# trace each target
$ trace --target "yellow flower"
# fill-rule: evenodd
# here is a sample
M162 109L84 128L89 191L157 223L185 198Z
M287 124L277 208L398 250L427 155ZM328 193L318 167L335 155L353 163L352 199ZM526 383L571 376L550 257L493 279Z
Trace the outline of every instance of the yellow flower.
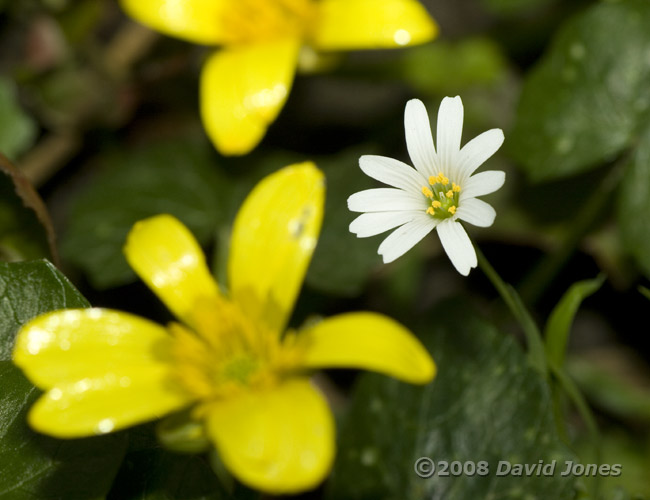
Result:
M131 266L179 320L165 327L128 313L98 308L56 311L39 316L20 328L12 358L34 384L47 392L29 410L29 424L38 431L65 439L110 432L187 409L195 425L211 441L227 468L241 481L253 487L274 493L294 492L314 487L327 475L332 463L335 445L333 418L324 397L308 378L313 370L325 367L355 367L378 371L412 383L427 383L435 375L435 366L428 352L407 329L387 317L371 312L344 313L315 323L298 332L285 328L317 241L322 219L325 187L322 173L311 162L287 167L261 180L244 202L234 222L227 272L229 294L220 289L210 273L199 245L184 225L168 214L137 222L128 237L124 252Z
M438 28L418 0L121 0L122 6L131 17L157 30L189 41L210 45L220 45L224 48L210 56L204 65L200 83L201 115L208 135L222 153L231 155L246 154L261 141L269 124L275 120L285 102L291 87L301 46L312 47L320 51L386 48L423 43L434 38Z

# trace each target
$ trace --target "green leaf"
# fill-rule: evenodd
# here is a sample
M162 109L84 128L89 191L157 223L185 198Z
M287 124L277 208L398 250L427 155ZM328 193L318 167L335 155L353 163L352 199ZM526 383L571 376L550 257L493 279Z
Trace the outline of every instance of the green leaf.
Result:
M563 366L566 353L566 349L573 320L583 300L598 290L602 285L605 280L605 275L599 277L574 283L563 296L552 312L547 321L544 333L547 355L551 363L559 367Z
M612 159L632 144L639 124L645 122L650 104L647 89L650 84L650 29L650 5L647 1L629 0L628 1L599 3L564 24L540 63L531 71L524 85L514 128L508 138L511 153L530 177L537 181L567 176L592 168Z
M624 248L634 259L646 276L650 278L650 219L646 216L650 211L650 127L647 128L639 141L639 145L632 158L625 173L620 187L617 206L617 215L618 223Z
M10 360L14 337L19 328L29 320L43 313L64 308L73 308L88 307L89 303L64 276L49 262L43 260L39 261L12 263L0 263L0 361Z
M74 440L59 440L35 433L27 426L26 417L28 409L41 393L27 381L18 369L10 361L0 361L0 458L0 500L49 500L70 499L99 500L104 498L110 487L121 462L126 448L125 434L120 434Z
M598 407L622 419L630 419L641 422L650 422L650 391L635 379L631 377L615 363L617 352L610 350L590 356L586 355L571 358L568 362L568 371L589 399ZM631 363L624 364L617 363L630 371L635 365Z
M11 159L16 159L16 157L25 152L34 142L37 132L36 124L33 119L22 110L19 106L14 83L9 79L2 77L0 80L0 152Z
M98 500L104 498L120 465L126 446L125 434L75 440L58 440L35 433L28 428L26 418L27 412L40 393L9 360L14 336L19 327L31 318L48 311L69 307L87 307L88 303L60 272L46 261L14 263L0 263L0 478L0 500L69 499Z
M323 292L344 296L355 296L360 294L371 272L381 261L376 252L381 240L377 238L358 238L349 231L349 224L358 214L349 211L347 207L347 198L353 193L372 187L372 180L363 174L358 165L359 154L355 151L349 151L333 159L317 159L315 164L325 172L327 187L325 213L320 237L305 281L310 287Z
M69 217L69 226L63 237L61 251L65 258L85 271L95 288L106 288L127 283L136 279L121 252L127 234L134 223L141 219L162 213L169 213L179 218L193 233L200 243L205 244L213 237L223 217L224 201L229 185L213 163L209 146L184 140L171 143L151 145L131 151L116 151L104 158L104 169L85 190L73 202Z
M111 490L106 500L196 500L249 499L256 498L236 491L237 495L230 494L224 490L205 457L198 455L177 454L161 448L153 448L134 451L128 454Z
M495 42L487 38L470 38L451 43L443 41L414 47L406 52L401 59L403 78L411 84L422 93L427 94L434 92L443 94L454 95L461 89L476 85L488 86L497 82L505 76L507 68L505 57ZM444 67L444 71L439 70Z
M396 499L405 500L500 498L572 498L575 478L559 475L567 460L577 460L560 441L555 430L549 388L542 377L533 369L515 341L476 316L463 304L446 302L432 312L423 341L435 359L439 370L436 380L424 387L411 386L374 373L364 375L355 391L351 407L342 424L335 468L327 493L329 499ZM440 468L442 461L463 463L486 461L489 475L467 474L421 478L415 473L414 466L419 457L431 458ZM556 459L555 475L497 475L499 461L537 465L541 459L545 465Z

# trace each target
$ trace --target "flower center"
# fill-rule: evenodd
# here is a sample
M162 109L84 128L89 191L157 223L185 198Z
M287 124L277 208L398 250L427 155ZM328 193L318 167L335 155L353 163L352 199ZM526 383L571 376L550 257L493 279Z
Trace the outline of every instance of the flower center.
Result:
M313 0L234 0L227 8L221 20L225 43L246 43L293 36L302 37L314 21L315 7Z
M430 206L427 208L426 213L438 219L445 219L451 217L455 214L458 207L459 200L460 186L453 182L450 183L449 179L441 172L436 176L430 176L428 180L430 185L422 187L422 193L430 202Z
M256 325L246 317L238 305L224 298L220 298L217 303L199 304L195 313L196 326L194 331L179 323L173 323L168 327L174 339L172 350L177 379L184 388L199 399L207 400L224 397L250 387L264 387L274 384L288 371L294 366L296 351L280 339L278 333L272 332L260 325Z

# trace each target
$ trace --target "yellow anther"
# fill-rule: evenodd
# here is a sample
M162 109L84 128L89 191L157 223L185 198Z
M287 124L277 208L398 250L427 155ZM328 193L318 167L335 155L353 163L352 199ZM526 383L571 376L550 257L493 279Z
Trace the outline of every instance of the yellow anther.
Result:
M426 211L426 213L430 215L434 215L434 209L432 207L428 207Z
M456 210L456 206L453 205L448 208L448 212L452 214L452 215L455 214Z
M432 198L433 196L433 192L428 187L424 186L422 188L422 194L426 196L428 198Z
M455 183L452 183L452 188L454 192L459 193L461 191L461 187Z
M431 203L433 204L431 204L434 209L436 208L440 208L441 206L441 202L437 200L436 200Z
M447 198L452 198L454 195L454 191L452 190L450 190L445 194Z
M432 185L436 184L437 180L438 179L434 176L429 176L428 181L430 185Z
M441 176L440 182L444 185L448 185L449 181L449 179L447 177Z

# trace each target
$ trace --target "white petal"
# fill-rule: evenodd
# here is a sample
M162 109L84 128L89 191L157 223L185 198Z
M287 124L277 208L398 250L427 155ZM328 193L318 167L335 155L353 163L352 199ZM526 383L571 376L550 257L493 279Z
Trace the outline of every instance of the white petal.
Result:
M421 214L424 215L398 228L389 235L380 245L377 252L382 255L384 263L389 263L395 260L409 250L421 240L435 227L439 221L425 214Z
M504 139L503 133L501 129L491 129L479 135L467 143L462 149L458 157L458 167L460 176L465 178L471 175L474 171L497 151L503 143Z
M382 212L364 213L353 220L349 227L350 232L354 233L358 237L370 237L384 232L411 221L421 214L421 211L414 212L412 211L398 211L396 212Z
M426 211L428 206L427 199L420 193L416 194L393 188L377 188L362 191L355 193L348 198L348 210L356 212L379 212L408 210L415 211L419 210Z
M460 219L479 227L488 227L492 225L496 216L496 212L492 206L481 200L474 198L470 198L460 203L456 213L456 218Z
M455 98L445 97L442 101L439 109L437 121L437 139L438 163L445 175L450 178L457 178L456 169L456 162L460 150L463 122L463 106L460 96L453 97Z
M489 194L496 191L501 188L505 181L505 172L501 171L484 171L470 177L462 186L462 190L460 194L461 203L464 199L477 197Z
M361 169L366 175L391 186L405 190L420 193L423 186L428 186L428 180L410 166L400 161L390 158L381 156L365 155L360 158L359 163Z
M461 224L451 219L447 219L438 225L437 229L440 240L444 249L454 266L460 274L467 276L472 268L477 267L477 259L476 254L470 239Z
M439 168L437 164L435 147L433 141L429 119L426 109L421 100L413 99L407 102L404 119L406 142L409 155L416 169L427 180L429 176L438 174Z

